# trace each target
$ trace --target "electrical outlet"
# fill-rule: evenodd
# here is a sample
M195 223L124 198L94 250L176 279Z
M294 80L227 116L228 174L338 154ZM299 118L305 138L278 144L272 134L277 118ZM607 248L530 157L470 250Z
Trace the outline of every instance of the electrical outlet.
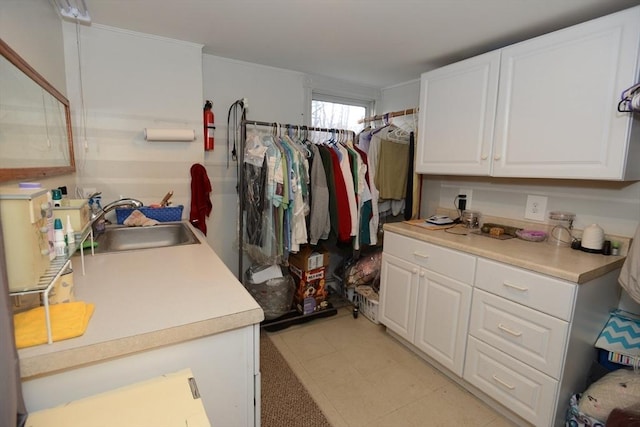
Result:
M528 195L527 200L525 212L525 218L533 220L541 221L545 220L546 209L548 197L544 196Z
M469 210L472 206L472 197L473 191L470 189L460 188L458 191L458 195L465 195L466 197L466 205L465 209Z

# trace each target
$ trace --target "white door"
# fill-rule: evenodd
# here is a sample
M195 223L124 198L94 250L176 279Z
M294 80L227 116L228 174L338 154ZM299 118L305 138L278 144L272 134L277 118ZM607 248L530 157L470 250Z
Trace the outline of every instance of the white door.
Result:
M380 322L406 340L412 342L414 334L415 324L417 287L418 279L418 267L410 263L383 252L381 268L379 318Z
M500 51L495 51L471 58L425 73L421 77L421 85L418 141L415 170L419 173L454 174L467 175L488 175L490 170L492 145L500 59Z
M624 176L631 114L617 112L617 105L622 91L635 83L638 75L638 48L640 41L640 7L629 10L532 39L503 49L501 61L499 93L495 132L493 176L601 179L620 179Z
M416 323L416 332L414 344L428 355L459 376L462 376L470 310L472 290L471 286L427 270L421 270L419 274L418 301Z

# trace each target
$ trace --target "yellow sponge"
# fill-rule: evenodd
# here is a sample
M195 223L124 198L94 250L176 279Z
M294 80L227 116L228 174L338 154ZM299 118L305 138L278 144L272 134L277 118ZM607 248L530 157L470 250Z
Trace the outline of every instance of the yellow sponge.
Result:
M83 335L94 311L94 304L79 301L73 302L49 305L52 339L54 342L76 337ZM39 307L23 312L14 315L14 321L16 348L23 348L47 343L47 331L44 307Z

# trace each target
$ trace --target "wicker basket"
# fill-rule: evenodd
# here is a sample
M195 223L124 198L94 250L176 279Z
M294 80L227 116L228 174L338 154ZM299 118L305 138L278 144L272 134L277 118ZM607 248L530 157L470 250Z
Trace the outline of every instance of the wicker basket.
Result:
M183 205L176 206L164 207L160 208L142 207L137 209L127 208L116 208L116 216L118 224L123 224L124 222L134 210L138 210L148 218L156 220L160 222L164 222L181 221L182 217Z

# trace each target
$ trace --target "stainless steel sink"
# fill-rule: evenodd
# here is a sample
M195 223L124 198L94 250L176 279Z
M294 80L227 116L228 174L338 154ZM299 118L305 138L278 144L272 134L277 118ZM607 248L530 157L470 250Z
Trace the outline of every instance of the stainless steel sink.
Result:
M163 223L152 226L144 227L131 227L120 225L110 225L106 227L104 232L100 234L93 240L98 243L95 253L103 253L157 248L195 244L201 243L186 223L180 222L171 223Z

